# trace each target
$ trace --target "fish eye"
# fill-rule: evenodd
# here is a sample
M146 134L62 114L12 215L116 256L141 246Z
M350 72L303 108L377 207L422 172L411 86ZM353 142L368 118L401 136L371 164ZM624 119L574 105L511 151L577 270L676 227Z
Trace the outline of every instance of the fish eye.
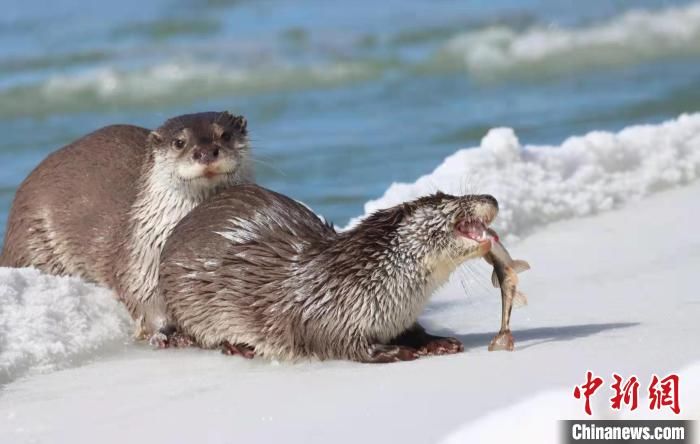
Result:
M183 139L176 139L173 141L173 145L177 150L184 148L186 143Z

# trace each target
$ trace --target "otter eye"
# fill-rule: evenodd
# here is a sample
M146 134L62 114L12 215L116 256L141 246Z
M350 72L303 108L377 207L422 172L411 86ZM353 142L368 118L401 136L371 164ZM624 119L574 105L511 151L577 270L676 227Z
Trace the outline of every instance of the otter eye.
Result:
M185 141L182 139L176 139L173 141L173 145L176 149L180 149L184 148L185 144Z
M229 131L222 133L221 138L222 140L227 142L231 140L231 132L227 132Z

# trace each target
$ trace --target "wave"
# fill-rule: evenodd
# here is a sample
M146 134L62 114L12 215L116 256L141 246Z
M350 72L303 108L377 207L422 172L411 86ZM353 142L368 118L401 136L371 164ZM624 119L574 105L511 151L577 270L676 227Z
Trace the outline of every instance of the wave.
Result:
M54 54L38 56L29 56L0 60L0 73L5 74L23 73L42 70L68 68L76 66L87 65L97 62L102 62L107 60L114 55L108 51L92 50L86 51L60 54Z
M700 4L695 4L652 11L648 10L630 11L604 22L577 28L561 28L532 24L534 18L527 16L502 17L486 22L467 24L469 31L455 34L455 23L441 27L402 31L382 43L376 38L372 48L335 48L331 51L322 41L309 44L300 55L296 49L287 54L283 48L252 45L232 48L222 42L190 47L183 53L191 54L191 59L181 59L182 48L161 43L137 48L101 50L0 60L0 72L7 77L0 85L0 117L30 116L121 108L153 108L182 105L223 96L335 87L379 79L394 71L403 77L465 69L476 78L493 80L574 72L607 65L623 65L654 59L700 54ZM114 31L118 37L145 33L157 41L179 33L206 33L215 31L216 22L188 21L137 23ZM406 48L428 44L430 49L413 52ZM261 53L268 54L260 60L255 57ZM337 59L338 54L346 54L344 59Z
M160 40L184 36L206 36L216 34L221 29L221 23L211 19L197 18L195 19L162 19L150 21L139 22L133 22L115 29L111 34L116 38L120 38L133 36L144 37L156 40Z
M44 372L71 366L124 345L129 339L131 321L126 311L107 289L88 284L76 278L47 276L34 269L22 269L0 268L0 386L29 373Z
M462 33L451 38L437 53L436 60L461 65L475 75L491 75L495 72L521 74L521 70L574 72L586 67L598 67L602 65L622 65L665 57L700 54L700 4L694 3L689 5L658 10L634 10L626 12L604 23L597 23L577 28L565 28L537 25L521 31L502 26L494 26L479 30Z
M251 94L261 92L321 88L365 80L379 75L382 70L381 62L366 61L346 62L315 66L272 66L246 69L211 63L189 62L170 62L133 70L122 70L110 67L94 69L70 75L55 75L40 83L13 87L0 92L0 116L35 115L85 111L115 106L147 108L190 103L196 100L221 97L227 94Z
M560 146L522 145L511 128L496 128L489 131L478 147L463 149L450 156L431 173L420 178L415 183L393 183L381 198L367 202L364 207L365 215L440 190L451 194L488 193L497 197L501 209L494 225L497 230L509 235L511 240L557 220L588 216L612 209L654 193L670 188L687 184L700 178L700 112L655 125L631 126L616 133L597 131L565 140ZM356 224L361 218L355 218L348 226Z

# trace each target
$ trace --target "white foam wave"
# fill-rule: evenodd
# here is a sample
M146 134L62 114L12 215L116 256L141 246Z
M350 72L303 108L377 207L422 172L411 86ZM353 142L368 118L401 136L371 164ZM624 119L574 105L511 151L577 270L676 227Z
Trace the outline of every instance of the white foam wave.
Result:
M0 384L6 383L28 373L48 371L69 366L76 361L82 361L128 341L131 324L129 316L109 290L86 283L76 278L57 277L45 275L34 269L0 268Z
M449 157L431 173L418 179L415 183L393 183L382 198L365 203L365 214L440 190L448 193L459 194L475 192L492 194L498 199L501 209L495 224L496 229L512 236L526 233L547 223L562 219L593 215L665 189L685 184L700 178L700 113L679 117L661 124L628 127L617 133L595 131L580 137L571 137L558 146L530 146L521 144L511 128L498 128L490 130L478 147L460 150ZM354 219L349 225L357 223L359 219Z
M331 87L369 79L380 74L383 68L382 62L365 61L332 63L324 65L297 66L285 65L242 67L220 63L202 63L193 61L162 62L142 68L123 68L107 66L52 76L34 83L0 89L0 115L39 115L55 113L77 112L116 106L126 108L140 108L174 106L227 95L252 94L273 91L288 91Z
M542 68L546 65L553 69L577 69L583 66L607 64L620 64L682 53L700 53L700 4L694 3L680 7L673 7L657 11L649 10L632 10L608 21L579 28L568 28L536 26L524 31L516 31L507 27L499 26L459 34L446 43L440 52L445 55L459 58L469 70L476 73L509 70L528 66Z
M76 70L26 83L8 85L0 91L0 115L28 114L79 111L106 106L142 106L185 103L226 94L251 93L335 86L378 78L391 69L403 70L411 75L418 68L430 70L444 68L464 65L474 76L486 75L491 80L496 72L520 77L543 72L573 72L593 66L624 64L682 54L700 55L700 3L658 10L631 10L607 21L577 28L566 28L538 25L522 30L504 25L496 25L455 35L437 50L437 56L421 61L404 59L399 53L391 53L381 60L374 57L343 60L326 60L317 64L295 63L281 59L258 62L247 53L218 63L174 57L146 66L117 67L99 56L88 54L88 59L101 64L87 70Z
M169 62L135 70L121 70L111 67L98 68L77 74L51 77L41 87L41 93L47 99L66 96L92 96L99 100L131 101L138 103L148 100L166 98L171 95L200 97L213 93L244 91L253 91L330 85L364 78L373 74L372 65L352 62L321 66L296 67L292 66L276 66L256 68L239 68L222 64L191 62Z

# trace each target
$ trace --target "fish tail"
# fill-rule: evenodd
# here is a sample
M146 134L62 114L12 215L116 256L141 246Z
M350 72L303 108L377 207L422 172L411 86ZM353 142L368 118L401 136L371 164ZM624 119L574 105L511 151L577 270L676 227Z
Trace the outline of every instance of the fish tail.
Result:
M518 273L529 270L531 268L528 262L527 262L523 260L513 260L512 264L510 264L513 269L514 269L516 273Z
M519 307L524 306L528 304L528 300L524 293L520 292L521 291L516 291L513 300L513 304L515 307Z

